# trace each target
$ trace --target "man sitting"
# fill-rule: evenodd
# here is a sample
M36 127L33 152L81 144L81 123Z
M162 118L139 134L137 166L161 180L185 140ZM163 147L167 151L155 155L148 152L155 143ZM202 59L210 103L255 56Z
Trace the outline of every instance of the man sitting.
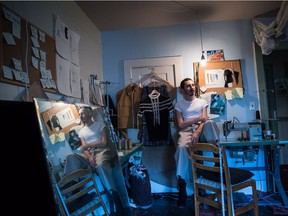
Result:
M204 142L216 144L219 142L219 136L220 132L218 126L213 120L209 120L207 114L207 110L208 104L205 99L196 98L195 93L196 89L195 84L193 80L189 78L186 78L180 82L180 88L183 95L183 99L177 102L175 106L176 117L179 129L179 136L177 144L177 148L174 156L176 163L176 174L178 181L178 185L179 193L177 206L182 207L186 206L187 193L186 190L186 181L190 179L190 175L189 174L192 170L188 146L200 142Z

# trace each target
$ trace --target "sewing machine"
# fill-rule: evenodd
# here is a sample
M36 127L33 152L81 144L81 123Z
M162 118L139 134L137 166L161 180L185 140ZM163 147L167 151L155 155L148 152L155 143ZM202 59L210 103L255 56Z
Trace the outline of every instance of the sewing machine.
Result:
M223 136L224 134L226 141L228 136L232 131L240 131L241 133L241 137L237 139L240 141L252 141L263 140L263 137L262 130L266 129L265 128L264 123L258 122L248 122L244 123L228 121L225 121L223 124Z

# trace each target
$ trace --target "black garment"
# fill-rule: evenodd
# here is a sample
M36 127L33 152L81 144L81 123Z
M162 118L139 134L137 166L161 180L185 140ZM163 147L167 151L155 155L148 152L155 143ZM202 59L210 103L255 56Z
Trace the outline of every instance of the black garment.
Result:
M108 106L109 112L110 117L111 121L112 124L114 129L116 130L117 128L117 112L116 108L113 103L112 99L110 95L105 95L104 97L105 105ZM108 102L107 100L108 97Z
M150 182L149 174L147 170L142 170L145 176L144 178L142 177L131 175L130 179L131 191L131 195L133 200L136 205L141 207L146 207L152 205L151 187Z
M224 87L228 87L228 84L233 82L233 76L232 78L233 73L230 69L226 69L224 72L225 83Z
M162 143L162 141L169 144L170 130L170 113L173 109L173 105L170 97L166 97L160 94L158 98L153 100L148 96L140 102L138 115L142 116L143 127L145 126L147 130L148 137L144 137L143 141L144 145L158 145ZM155 107L158 112L158 115L155 111Z
M148 86L144 86L142 90L141 99L142 100L143 100L148 97L148 96L153 90L157 90L162 96L169 97L169 92L168 94L167 86L165 85L162 85L153 87Z

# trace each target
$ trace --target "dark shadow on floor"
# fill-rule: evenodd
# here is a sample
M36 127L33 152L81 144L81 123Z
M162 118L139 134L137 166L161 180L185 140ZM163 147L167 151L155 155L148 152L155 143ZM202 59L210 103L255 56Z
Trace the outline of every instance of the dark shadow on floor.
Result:
M194 216L194 204L193 197L189 196L188 199L187 206L184 208L179 208L177 205L177 193L166 193L162 194L158 193L156 194L152 194L152 206L147 209L136 208L132 208L132 216ZM263 201L259 208L259 216L275 216L279 215L284 216L288 216L288 208L281 207L272 205L269 202L269 205L263 205ZM201 216L222 216L221 211L210 208L208 209L201 209ZM247 213L240 215L242 216L253 216L254 214L252 211Z

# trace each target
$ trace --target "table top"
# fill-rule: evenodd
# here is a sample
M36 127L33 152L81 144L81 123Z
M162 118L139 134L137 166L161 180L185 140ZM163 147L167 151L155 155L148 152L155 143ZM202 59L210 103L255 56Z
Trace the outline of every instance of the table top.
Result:
M140 151L141 151L143 147L143 143L136 143L135 145L134 143L132 149L126 149L128 150L122 149L123 150L118 150L118 155L120 162L121 166L122 165L128 160L129 160L130 156L132 156L135 152Z
M248 141L228 140L230 139L226 140L222 140L220 141L220 145L227 146L254 146L263 145L261 146L268 145L288 145L288 140L280 140L276 139L270 140L266 140Z

